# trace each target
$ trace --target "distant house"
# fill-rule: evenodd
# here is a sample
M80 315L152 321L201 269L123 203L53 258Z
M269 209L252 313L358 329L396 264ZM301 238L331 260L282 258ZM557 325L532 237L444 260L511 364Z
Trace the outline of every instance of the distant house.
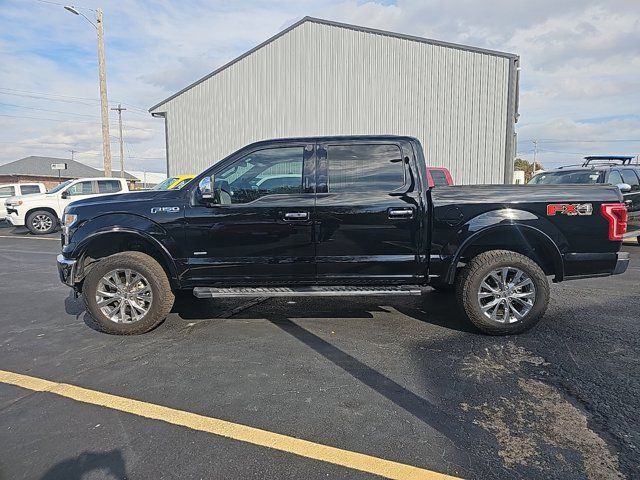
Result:
M41 182L48 188L55 186L61 181L84 177L99 177L104 175L103 171L94 168L76 161L62 158L35 156L29 156L0 166L0 183ZM67 169L58 171L51 168L51 165L57 163L67 163ZM124 177L133 185L140 180L126 171ZM119 177L121 172L113 170L113 177Z

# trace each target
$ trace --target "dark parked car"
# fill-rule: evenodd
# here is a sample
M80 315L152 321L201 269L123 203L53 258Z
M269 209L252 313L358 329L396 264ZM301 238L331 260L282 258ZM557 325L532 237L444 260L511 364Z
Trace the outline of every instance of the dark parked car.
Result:
M542 172L534 176L529 183L536 185L600 184L607 184L616 185L623 194L625 204L628 210L628 223L625 238L637 237L640 244L640 165L631 163L635 157L629 156L587 156L583 164L563 167Z
M549 276L555 281L623 273L630 259L620 248L627 214L619 188L605 185L519 186L500 185L429 187L422 147L415 138L391 136L284 138L251 144L213 165L180 190L142 192L76 201L67 207L64 217L63 244L58 264L61 280L82 294L89 313L105 331L118 334L142 333L156 327L170 312L176 290L191 290L197 298L256 296L282 296L419 295L427 285L442 290L454 286L461 310L480 330L492 334L520 333L538 323L549 302ZM287 181L265 186L264 178L286 177Z

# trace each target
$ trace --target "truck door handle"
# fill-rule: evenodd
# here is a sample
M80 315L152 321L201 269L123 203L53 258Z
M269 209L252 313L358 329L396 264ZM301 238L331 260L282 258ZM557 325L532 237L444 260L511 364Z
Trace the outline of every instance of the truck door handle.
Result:
M309 212L288 212L284 214L284 219L290 221L300 221L307 220L309 217Z
M389 208L388 211L388 218L393 219L408 219L413 218L414 214L414 208Z

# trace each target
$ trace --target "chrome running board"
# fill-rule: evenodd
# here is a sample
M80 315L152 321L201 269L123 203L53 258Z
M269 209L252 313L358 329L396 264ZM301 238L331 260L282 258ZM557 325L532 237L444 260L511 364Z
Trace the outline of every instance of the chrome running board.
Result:
M230 288L208 287L196 287L193 291L194 296L198 298L250 297L291 297L314 296L389 296L412 295L421 295L423 289L419 286L411 285L401 286L312 286L290 287L242 287Z

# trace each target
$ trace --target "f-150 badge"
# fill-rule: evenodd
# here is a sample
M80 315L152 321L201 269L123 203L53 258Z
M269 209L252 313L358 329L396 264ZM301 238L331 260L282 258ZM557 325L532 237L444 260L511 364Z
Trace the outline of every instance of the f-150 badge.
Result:
M158 213L175 213L180 211L180 207L152 207L151 209L151 213L153 214Z
M553 216L559 214L574 216L578 215L582 216L587 215L592 215L593 211L592 203L587 203L583 204L547 204L547 216Z

